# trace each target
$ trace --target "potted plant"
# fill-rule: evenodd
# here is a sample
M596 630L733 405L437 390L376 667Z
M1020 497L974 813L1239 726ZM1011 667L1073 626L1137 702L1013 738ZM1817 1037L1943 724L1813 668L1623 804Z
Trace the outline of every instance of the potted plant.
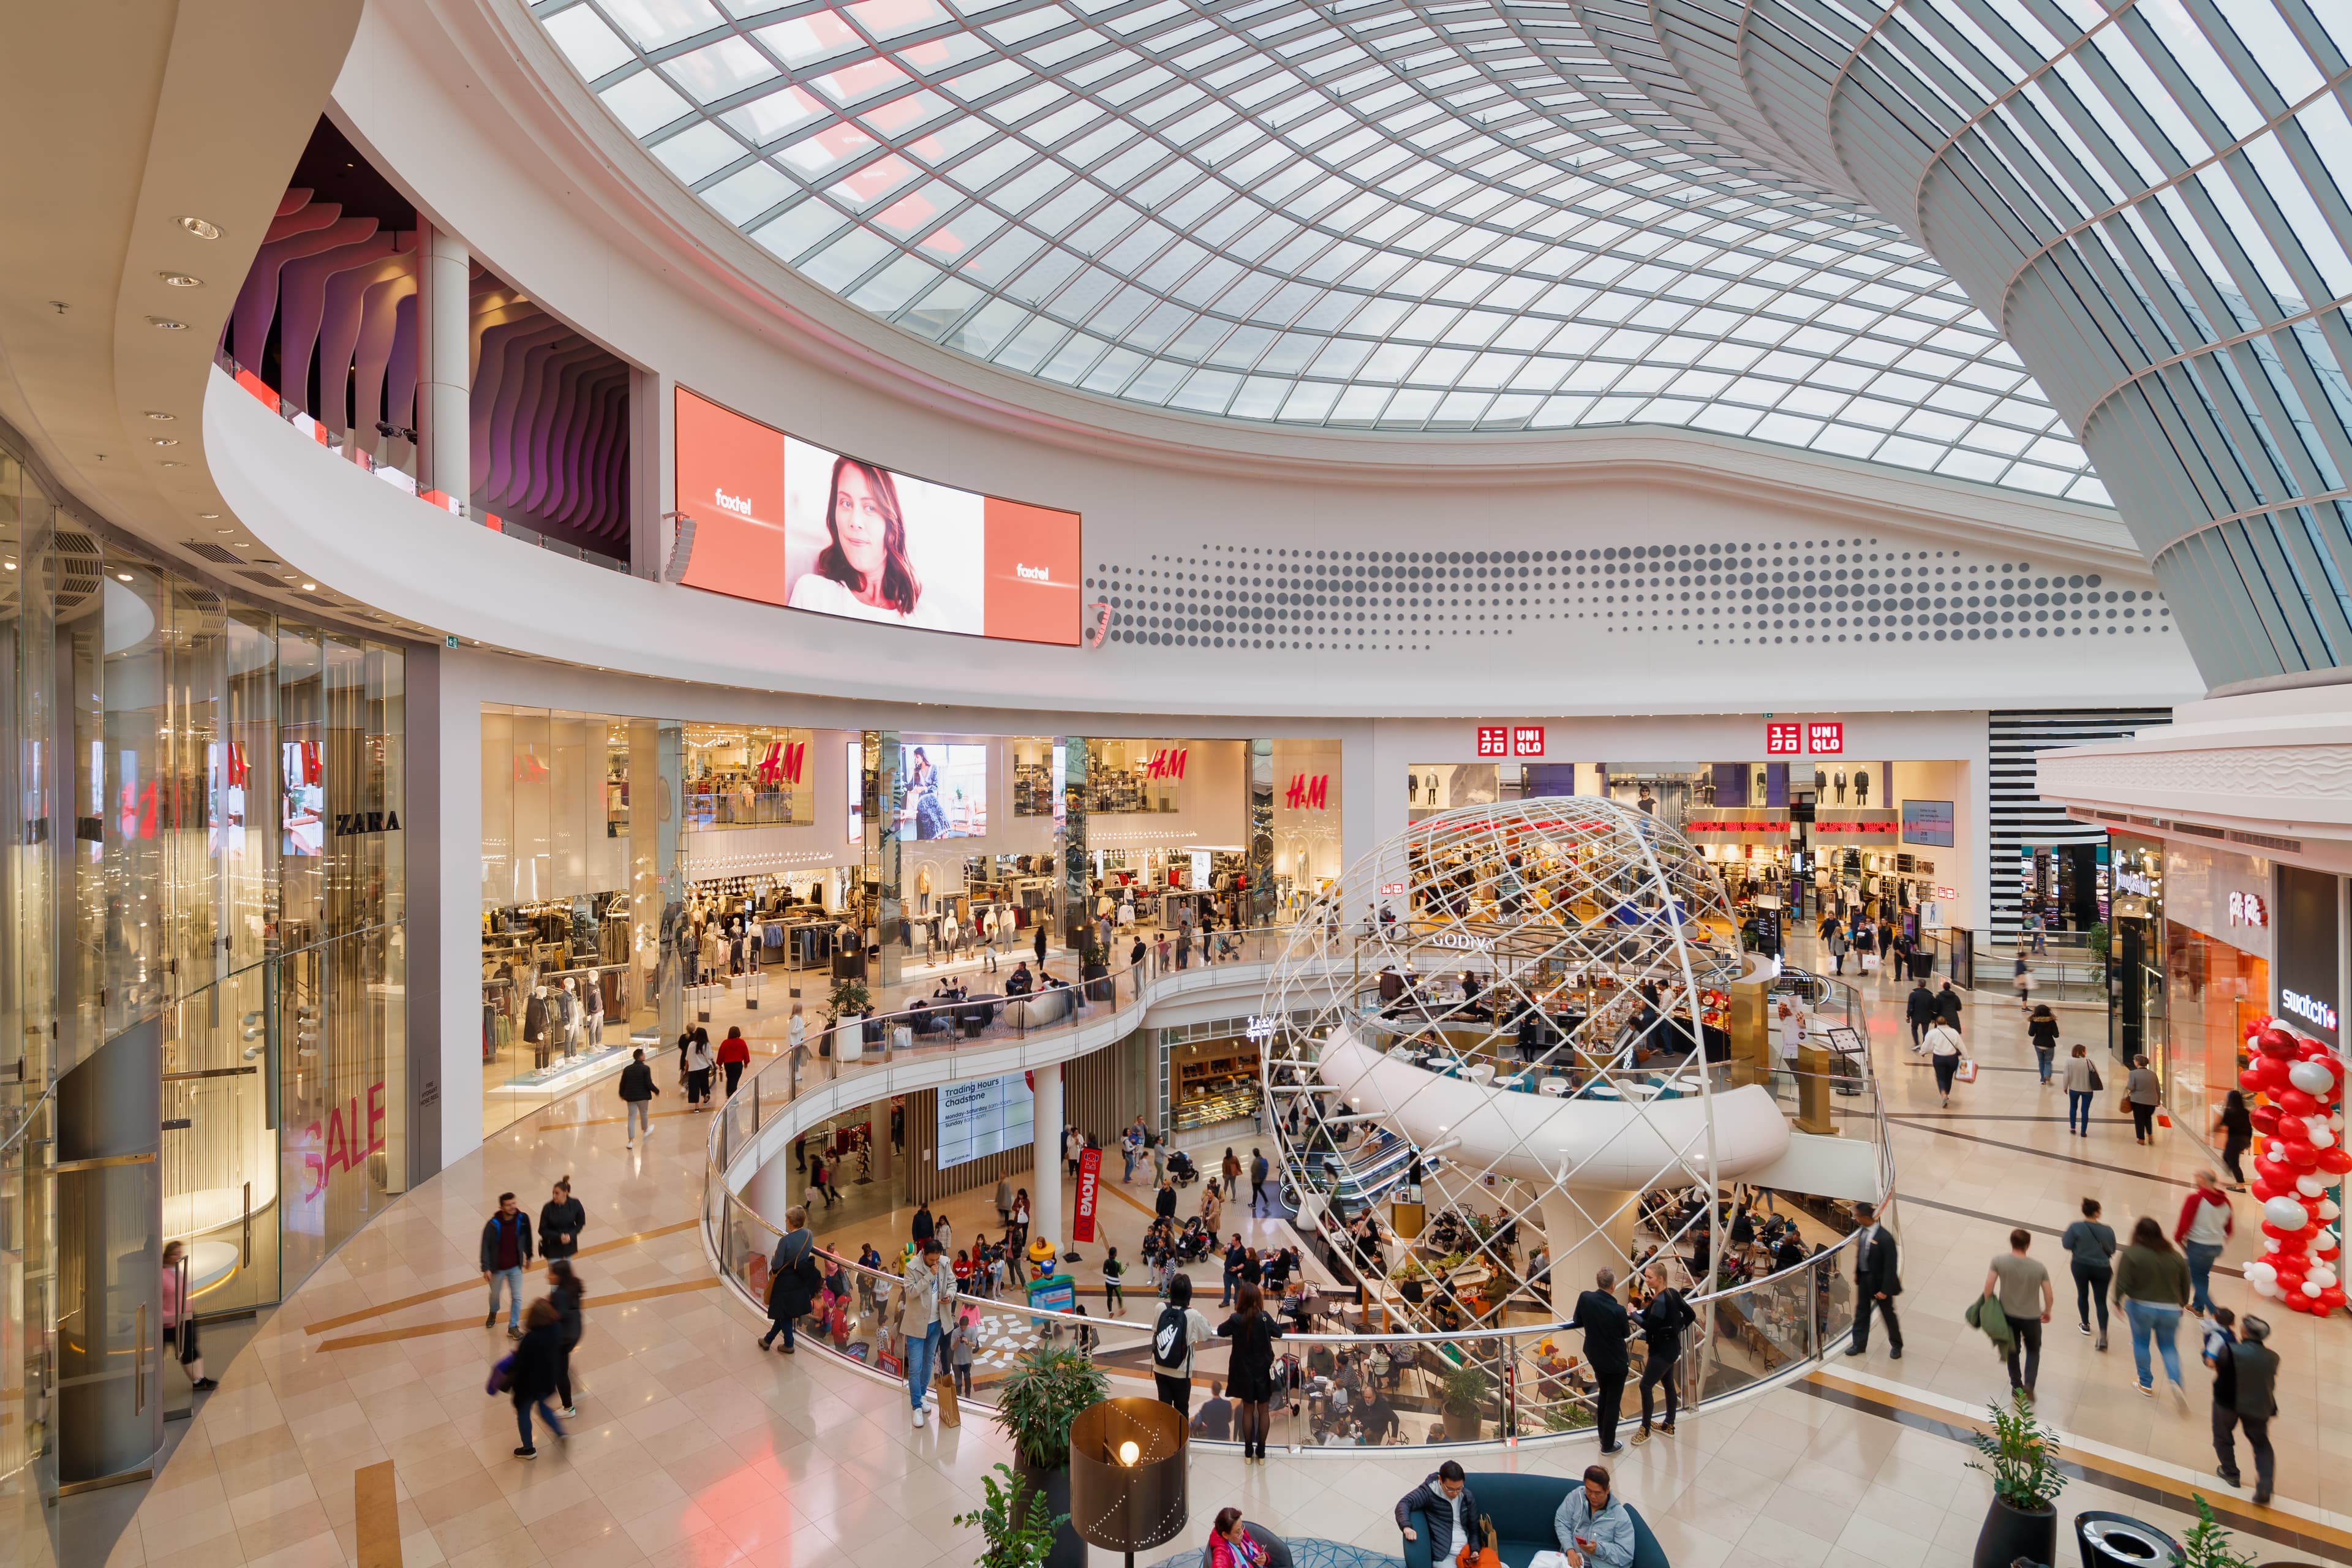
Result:
M863 982L857 979L844 977L835 979L826 1001L828 1014L825 1037L820 1043L820 1054L846 1057L856 1060L861 1052L841 1052L836 1046L841 1020L845 1017L855 1018L862 1015L870 1005L870 993Z
M1113 999L1111 987L1106 978L1109 973L1104 949L1091 940L1083 946L1081 952L1081 980L1087 984L1087 999L1097 1001L1109 1001Z
M2058 1434L2037 1420L2031 1403L2016 1392L2006 1407L1997 1402L1989 1405L1993 1430L1975 1433L1974 1442L1981 1458L1968 1464L1993 1478L1994 1496L1972 1556L1975 1568L2007 1568L2021 1557L2043 1564L2054 1563L2057 1539L2055 1500L2067 1479L2058 1467Z
M2200 1494L2192 1494L2200 1521L2189 1531L2181 1544L2179 1568L2253 1568L2254 1558L2237 1550L2224 1529L2217 1521L2208 1500Z
M1444 1436L1450 1441L1475 1441L1480 1436L1482 1417L1494 1384L1483 1368L1467 1362L1451 1367L1440 1382Z
M1018 1477L1044 1497L1048 1510L1061 1517L1041 1568L1087 1568L1087 1547L1067 1521L1070 1503L1070 1479L1067 1466L1071 1426L1077 1415L1108 1395L1107 1375L1086 1355L1070 1348L1041 1347L1024 1355L999 1391L995 1418L1013 1444Z
M978 1527L987 1544L977 1560L976 1568L1042 1568L1056 1542L1056 1531L1068 1523L1068 1514L1052 1515L1045 1491L1029 1484L1002 1461L982 1480L985 1502L980 1510L952 1517L951 1522L959 1527Z

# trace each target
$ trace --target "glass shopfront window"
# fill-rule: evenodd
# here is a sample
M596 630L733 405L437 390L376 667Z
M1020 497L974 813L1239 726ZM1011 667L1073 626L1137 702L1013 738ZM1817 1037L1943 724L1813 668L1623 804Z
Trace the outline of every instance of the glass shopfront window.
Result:
M715 724L686 724L685 830L730 827L808 825L814 821L814 773L810 763L810 731L773 730Z

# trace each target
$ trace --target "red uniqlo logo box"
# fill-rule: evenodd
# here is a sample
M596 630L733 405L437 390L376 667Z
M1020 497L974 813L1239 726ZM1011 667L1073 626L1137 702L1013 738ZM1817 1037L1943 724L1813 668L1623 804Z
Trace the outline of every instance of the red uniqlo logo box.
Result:
M1837 755L1843 752L1843 722L1814 722L1807 726L1808 749L1815 755Z
M1499 758L1509 755L1508 731L1505 726L1480 726L1477 730L1477 755L1482 758L1494 757Z
M1545 750L1545 731L1540 726L1519 726L1512 730L1512 753L1518 757L1542 757Z
M1800 755L1801 745L1802 726L1795 722L1769 722L1767 727L1767 755Z

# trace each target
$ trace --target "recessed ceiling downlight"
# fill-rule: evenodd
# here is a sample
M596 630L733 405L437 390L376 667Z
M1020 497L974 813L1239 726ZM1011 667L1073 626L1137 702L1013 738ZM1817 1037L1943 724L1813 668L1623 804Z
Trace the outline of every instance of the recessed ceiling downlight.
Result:
M188 216L179 217L176 222L183 229L203 239L211 240L219 238L222 232L218 226L199 216Z

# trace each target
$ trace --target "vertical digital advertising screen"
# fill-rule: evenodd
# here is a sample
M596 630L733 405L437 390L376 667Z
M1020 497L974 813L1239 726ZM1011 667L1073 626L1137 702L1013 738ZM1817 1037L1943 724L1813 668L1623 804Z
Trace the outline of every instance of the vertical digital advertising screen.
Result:
M678 388L675 406L675 508L694 521L681 583L700 589L835 616L994 638L1076 647L1080 640L1080 514L999 499L919 479L800 440Z
M989 748L984 744L948 744L927 742L902 745L897 804L899 838L912 841L984 837L987 831ZM864 750L861 741L845 742L848 790L848 837L851 844L863 843L862 778Z
M937 1091L937 1169L945 1170L992 1154L1029 1145L1034 1139L1033 1096L1025 1073L1014 1073L983 1080L942 1084Z

